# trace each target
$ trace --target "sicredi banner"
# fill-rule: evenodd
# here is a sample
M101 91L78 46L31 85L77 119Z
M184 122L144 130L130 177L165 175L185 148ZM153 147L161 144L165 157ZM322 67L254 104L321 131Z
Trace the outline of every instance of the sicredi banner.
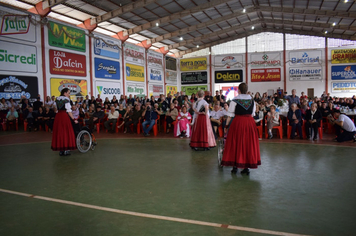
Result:
M139 97L144 97L145 95L145 87L144 83L127 83L126 95L131 95L129 94L136 95Z
M74 50L76 51L85 52L86 50L86 38L85 33L84 31L77 28L72 27L64 25L50 21L48 25L48 35L49 45L51 46Z
M208 86L206 85L200 85L198 86L182 86L181 88L183 92L185 92L186 95L191 96L192 94L196 94L199 90L208 91Z
M176 94L178 90L177 87L178 86L174 86L168 85L166 87L166 93L167 95L171 95Z
M99 80L95 81L95 96L97 97L98 93L100 95L103 100L107 97L111 100L115 95L119 100L119 96L123 93L121 93L121 83L119 82L114 82L98 81Z
M243 55L239 54L241 55L235 55L219 56L215 56L214 59L214 65L215 69L228 69L243 68Z
M21 96L26 96L27 99L35 99L38 95L38 78L36 77L27 76L7 75L0 75L0 99L3 98L8 99L12 98L16 100L21 99Z
M51 89L51 96L60 96L60 93L63 88L69 88L71 92L71 97L73 97L80 96L78 97L86 96L88 93L87 86L87 82L86 80L76 79L70 79L56 78L52 78L50 79Z
M151 84L149 86L149 96L153 96L157 99L161 96L159 95L164 93L163 89L163 85L159 85Z
M94 58L95 77L97 78L101 78L112 79L120 80L120 63L117 61L108 60L99 58Z
M108 39L97 38L94 40L94 54L102 56L116 59L120 59L120 53L121 41L115 41Z
M289 68L289 80L321 80L322 78L322 69L319 67L306 67L304 68Z
M206 84L207 82L207 72L205 71L203 72L187 72L181 73L181 83L182 85L187 84Z
M251 54L251 61L250 63L252 68L274 67L278 66L282 66L281 59L281 53L277 52L279 53L255 53Z
M125 42L124 52L125 56L125 60L129 62L133 62L139 64L143 64L145 59L145 49L142 47L126 43Z
M177 84L177 72L173 71L166 70L166 82L168 83Z
M81 76L85 77L86 75L86 56L77 54L60 51L51 49L49 51L50 69L50 73L53 74L64 75Z
M21 44L5 42L6 41L0 41L0 70L7 71L12 71L19 72L17 71L36 73L37 71L37 58L36 60L37 51L35 46L30 46Z
M148 64L149 67L153 67L162 68L163 64L163 55L159 53L154 51L148 50L147 56Z
M289 52L289 65L292 67L315 65L319 65L321 64L321 60L322 52L319 50L306 50L304 51L293 51Z
M332 64L351 63L356 63L356 49L337 49L331 51L331 60Z
M2 17L2 21L0 35L20 34L27 34L28 31L30 26L30 16L26 15L5 15Z
M143 82L145 81L144 68L143 66L139 66L131 64L126 64L126 80L133 81Z
M331 79L334 80L341 80L356 79L356 65L351 65L347 66L332 66L331 69Z
M163 80L162 79L163 71L159 69L151 68L149 68L150 77L150 81L155 81L159 82Z
M281 72L280 68L276 68L266 69L260 68L262 69L252 69L251 72L251 82L260 82L277 81L281 81Z
M207 58L205 57L201 57L203 58L197 58L181 59L180 62L180 70L183 71L189 71L202 70L206 70L207 68Z
M241 70L230 70L228 71L215 71L215 83L238 83L243 81L243 71Z
M356 82L338 82L336 83L332 83L332 92L356 92Z

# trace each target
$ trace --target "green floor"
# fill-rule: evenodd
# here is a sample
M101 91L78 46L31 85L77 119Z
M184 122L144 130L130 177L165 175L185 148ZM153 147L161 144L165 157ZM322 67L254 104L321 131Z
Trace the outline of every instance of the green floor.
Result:
M231 175L230 168L218 169L215 148L208 152L194 152L188 146L188 140L174 139L106 139L99 142L96 150L83 154L75 152L69 157L60 157L57 152L50 151L50 143L30 144L0 147L0 188L37 195L113 208L138 212L269 230L312 235L356 235L356 163L355 148L315 145L261 143L262 166L256 170L252 170L250 176ZM130 216L50 202L0 192L0 235L193 235L264 235L254 233Z

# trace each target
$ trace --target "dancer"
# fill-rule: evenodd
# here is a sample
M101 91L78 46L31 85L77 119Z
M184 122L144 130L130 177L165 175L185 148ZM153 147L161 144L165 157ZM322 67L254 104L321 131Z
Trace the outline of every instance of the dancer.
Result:
M61 95L57 98L56 103L57 109L58 107L58 112L55 118L53 127L53 131L51 149L54 151L59 151L60 156L66 155L70 155L70 150L75 150L76 148L75 136L72 124L70 119L74 120L74 123L76 124L79 122L73 118L70 102L70 91L67 87L61 90Z
M204 99L204 91L200 90L198 92L198 99L194 106L195 115L196 119L194 125L193 124L192 135L190 145L194 150L198 151L198 148L204 148L204 150L210 150L211 147L215 147L216 145L215 139L214 136L209 117L209 105Z
M223 154L221 165L226 166L233 166L232 173L237 173L237 168L243 168L240 174L249 174L249 168L257 168L261 164L260 151L257 128L254 120L252 116L255 112L255 104L253 98L247 94L248 89L247 84L241 83L239 86L239 95L231 101L228 111L228 116L225 128L231 127L228 132ZM233 121L229 124L232 117L234 117Z

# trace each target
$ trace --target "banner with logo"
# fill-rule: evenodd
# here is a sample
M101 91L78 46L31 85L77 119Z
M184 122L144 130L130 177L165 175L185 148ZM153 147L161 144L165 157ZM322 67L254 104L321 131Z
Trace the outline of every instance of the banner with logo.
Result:
M145 97L145 84L143 83L127 83L126 94L127 95L131 95L129 94L136 95L138 96L136 97Z
M333 81L332 86L332 92L352 92L352 93L356 92L356 82L340 82L334 83Z
M332 64L349 63L356 63L356 49L337 49L335 50L331 50L331 62Z
M181 73L181 83L182 85L187 84L206 84L208 80L207 77L207 72L205 71L201 72L187 72Z
M304 51L293 51L289 52L289 65L292 67L311 66L314 66L321 65L321 61L322 53L320 50L306 50Z
M279 68L270 68L268 69L252 69L251 72L251 82L260 82L277 81L281 81L281 69Z
M139 64L144 64L145 56L145 48L130 44L126 43L125 42L124 52L125 56L125 60L129 62L133 62Z
M173 71L166 70L166 82L168 83L177 84L177 72Z
M16 100L22 99L21 98L21 96L26 96L27 99L34 100L37 98L38 94L38 78L36 77L25 76L7 75L0 75L0 99L3 98L8 99L12 98Z
M183 71L188 71L203 70L207 70L207 58L205 57L201 57L203 58L194 58L184 59L180 59L180 70Z
M86 40L85 31L84 31L80 29L57 23L51 21L49 22L48 31L48 35L49 45L51 46L74 50L76 51L85 52L86 50Z
M126 80L132 81L143 82L145 81L145 75L144 68L143 66L139 66L131 64L126 64Z
M99 58L94 58L94 62L95 76L96 78L100 78L113 79L120 80L120 63L117 61L108 60Z
M169 95L171 94L172 95L177 93L178 91L177 86L166 85L166 94Z
M150 67L154 67L161 68L162 70L163 62L163 55L160 53L150 50L148 50L147 57L148 66Z
M163 70L159 69L152 68L148 68L150 69L148 70L150 74L149 81L153 82L155 81L159 82L163 81Z
M121 83L119 82L109 82L96 80L95 83L95 89L94 87L95 93L95 98L99 94L103 100L107 97L109 98L109 100L113 99L113 95L114 97L115 95L118 100L122 94L121 91Z
M160 94L164 94L164 89L163 85L161 85L149 84L149 96L154 96L157 100L160 96Z
M50 69L50 73L53 74L65 75L80 76L86 76L86 56L77 54L60 51L51 49L49 51Z
M289 68L289 80L302 80L306 81L311 80L321 80L322 78L322 71L321 67L307 67L303 68Z
M71 98L75 98L77 96L81 97L84 96L88 95L87 85L87 81L86 80L76 79L71 79L55 78L51 78L50 80L51 92L51 96L60 96L60 93L63 88L69 88L71 92Z
M243 70L231 70L227 71L215 71L215 83L238 83L243 82Z
M110 39L95 38L93 41L94 45L94 54L97 55L116 59L120 59L120 53L121 41L114 41Z
M166 65L166 69L168 70L177 71L177 59L170 57L166 56L165 59Z
M348 66L332 66L331 69L331 79L334 80L341 80L356 79L356 65L352 65Z
M38 69L37 68L37 61L36 54L37 56L37 51L35 46L31 46L14 43L4 42L6 41L0 41L0 70L7 71L23 72L27 72L36 73Z
M206 85L200 85L198 86L182 86L181 88L183 92L185 92L186 95L191 96L192 94L196 94L199 90L208 91L208 86Z
M273 53L255 53L251 54L250 59L251 60L250 63L252 68L274 67L278 66L282 66L281 57L281 53L277 52Z
M240 54L238 55L233 55L219 56L215 56L214 59L214 65L215 69L228 69L243 68L244 64L243 65L244 59L244 55Z
M29 15L5 15L1 17L0 16L1 22L1 27L0 34L2 37L11 38L31 42L36 42L36 25L32 24L31 25L30 17ZM30 16L35 19L38 18L35 16Z

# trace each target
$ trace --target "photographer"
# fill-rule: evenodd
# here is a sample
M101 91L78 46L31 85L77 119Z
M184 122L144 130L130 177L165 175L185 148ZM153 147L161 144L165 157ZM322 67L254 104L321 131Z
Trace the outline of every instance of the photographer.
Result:
M152 128L155 124L156 120L161 113L162 112L158 111L158 104L154 104L156 105L153 107L152 107L150 102L147 102L142 114L142 118L143 116L145 119L145 120L142 124L143 131L143 135L146 137L149 136L149 133ZM150 125L147 127L146 129L146 125Z
M333 141L341 142L353 140L356 141L356 137L355 136L356 132L356 128L355 125L349 117L343 114L342 113L341 115L339 110L335 110L334 113L336 120L333 118L331 114L328 117L329 122L334 125L336 132L337 138ZM340 131L343 130L343 132Z

